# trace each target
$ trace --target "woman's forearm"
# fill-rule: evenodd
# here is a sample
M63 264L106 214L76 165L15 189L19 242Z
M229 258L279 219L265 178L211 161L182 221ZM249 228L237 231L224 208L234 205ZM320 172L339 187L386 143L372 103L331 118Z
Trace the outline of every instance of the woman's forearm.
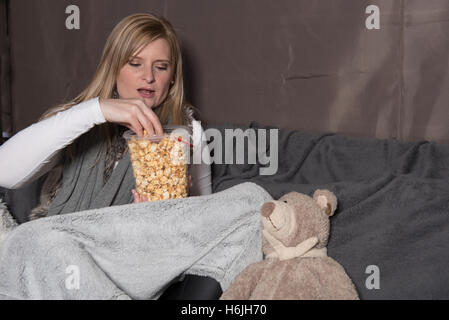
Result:
M20 131L7 141L0 148L0 186L10 189L14 189L19 188L35 180L53 168L60 160L62 149L73 142L76 138L89 130L96 125L106 122L103 116L98 102L98 98L94 98L74 106L51 117L36 123Z

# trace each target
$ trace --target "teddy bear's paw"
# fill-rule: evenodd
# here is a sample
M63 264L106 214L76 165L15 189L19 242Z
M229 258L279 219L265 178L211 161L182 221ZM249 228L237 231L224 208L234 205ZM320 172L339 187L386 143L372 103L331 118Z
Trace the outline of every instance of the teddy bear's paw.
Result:
M265 256L266 259L278 259L279 257L276 251L274 251L270 253Z

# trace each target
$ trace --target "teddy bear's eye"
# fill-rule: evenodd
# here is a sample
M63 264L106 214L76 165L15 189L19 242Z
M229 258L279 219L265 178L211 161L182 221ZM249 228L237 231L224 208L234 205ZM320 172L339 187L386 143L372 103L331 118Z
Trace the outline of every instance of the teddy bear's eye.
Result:
M285 200L282 202L287 203L287 201Z

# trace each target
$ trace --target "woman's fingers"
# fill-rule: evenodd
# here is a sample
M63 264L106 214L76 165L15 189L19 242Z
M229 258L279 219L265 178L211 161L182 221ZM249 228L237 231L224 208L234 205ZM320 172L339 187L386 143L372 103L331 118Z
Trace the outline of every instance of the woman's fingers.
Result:
M144 128L149 136L153 136L154 135L154 131L152 123L148 120L143 112L139 109L139 110L137 113L137 117L139 125L139 133L137 131L136 133L139 137L143 137L144 136L143 131ZM141 134L140 136L139 134L140 132Z
M146 105L144 101L140 100L138 102L142 112L144 116L145 125L149 127L150 131L147 128L147 132L149 132L151 136L152 134L161 135L163 134L163 129L159 119L152 109Z
M134 203L147 202L150 200L145 196L141 196L135 189L132 189L132 193L134 198Z
M130 125L130 129L135 132L138 137L142 137L143 135L143 129L137 117L133 117L132 115L129 115L129 119L128 122Z
M150 121L146 117L142 110L139 101L133 101L131 107L128 111L128 115L126 116L127 122L131 124L132 129L136 134L139 138L144 136L144 129L152 136L153 129Z
M140 202L140 197L138 193L133 189L132 188L132 192L134 199L134 203L140 203L141 201Z

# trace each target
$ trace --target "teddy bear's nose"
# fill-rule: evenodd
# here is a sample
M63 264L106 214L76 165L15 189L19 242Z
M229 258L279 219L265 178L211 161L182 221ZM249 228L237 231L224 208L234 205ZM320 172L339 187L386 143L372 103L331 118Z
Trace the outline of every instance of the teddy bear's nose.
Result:
M267 217L269 217L274 210L275 209L275 205L271 202L264 203L261 209L261 212L262 216Z

